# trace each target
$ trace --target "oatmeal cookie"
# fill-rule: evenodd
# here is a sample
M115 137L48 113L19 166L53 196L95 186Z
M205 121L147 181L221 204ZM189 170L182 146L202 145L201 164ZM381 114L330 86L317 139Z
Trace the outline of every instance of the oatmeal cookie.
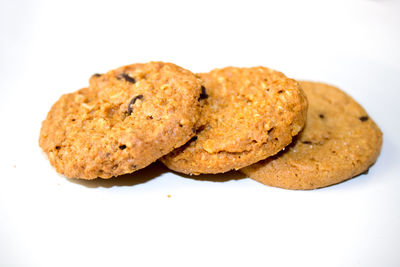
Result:
M306 117L307 101L298 83L279 72L263 67L242 68L232 67L228 67L221 69L216 69L208 73L197 74L203 81L203 96L206 102L200 120L200 127L195 137L187 144L162 158L162 162L170 169L187 174L220 173L242 168L275 154L281 150L292 141L292 136L296 135L303 127Z
M58 172L68 177L90 179L98 177L105 178L130 173L145 167L159 158L185 143L195 135L196 124L200 115L200 108L201 82L192 72L170 63L154 62L143 64L135 64L122 67L103 74L96 74L91 77L89 87L76 92L64 95L54 104L42 125L39 141L39 145L48 156L50 162Z
M326 84L313 82L300 82L308 98L309 104L306 126L291 145L277 155L240 170L253 179L267 185L289 189L312 189L329 186L343 181L365 172L377 160L382 144L382 132L362 107L347 94L335 87Z

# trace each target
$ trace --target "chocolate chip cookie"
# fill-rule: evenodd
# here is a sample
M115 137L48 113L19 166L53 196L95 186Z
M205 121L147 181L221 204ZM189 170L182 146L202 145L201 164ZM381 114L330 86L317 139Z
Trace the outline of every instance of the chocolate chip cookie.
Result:
M253 179L267 185L290 189L313 189L327 186L341 182L364 172L377 160L382 144L382 132L362 107L347 94L335 87L323 83L307 82L301 82L301 86L305 92L309 102L309 107L305 129L297 137L293 143L277 155L240 170Z
M232 67L228 67L221 69L216 69L208 73L197 74L203 81L203 89L201 97L205 102L196 136L187 144L162 158L162 162L170 169L187 174L218 173L226 172L233 169L240 169L279 152L292 141L292 136L296 135L302 128L306 119L307 101L298 83L279 72L263 67L242 68Z
M68 177L90 179L98 177L107 178L132 172L145 167L159 158L185 143L195 135L196 124L200 114L201 82L193 73L171 63L152 62L144 64L135 64L122 67L103 74L96 74L91 77L89 87L70 94L63 95L52 107L42 125L39 141L39 145L48 156L50 162L58 172Z

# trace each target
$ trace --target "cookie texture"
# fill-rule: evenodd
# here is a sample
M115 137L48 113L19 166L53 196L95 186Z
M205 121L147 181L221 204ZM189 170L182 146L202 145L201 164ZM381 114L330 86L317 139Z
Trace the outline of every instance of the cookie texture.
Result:
M221 69L216 69L208 73L197 74L203 81L203 91L202 95L206 102L202 111L197 135L187 144L162 158L162 162L170 169L187 174L214 173L220 173L244 167L275 154L292 141L292 136L296 135L302 128L306 119L307 101L297 82L288 78L282 73L263 67L243 68L228 67Z
M196 124L200 115L200 106L201 82L194 74L189 71L170 63L156 62L128 65L103 74L96 74L91 77L89 87L70 94L63 95L52 107L42 125L39 141L39 145L48 156L50 162L58 172L68 177L90 179L98 177L107 178L132 172L148 165L174 149L186 143L195 133Z
M382 134L380 130L362 107L348 95L337 88L323 83L307 82L301 82L302 87L305 92L309 102L309 107L306 125L304 129L290 146L275 156L240 170L253 179L267 185L289 189L313 189L327 186L341 182L364 172L377 160L382 144Z

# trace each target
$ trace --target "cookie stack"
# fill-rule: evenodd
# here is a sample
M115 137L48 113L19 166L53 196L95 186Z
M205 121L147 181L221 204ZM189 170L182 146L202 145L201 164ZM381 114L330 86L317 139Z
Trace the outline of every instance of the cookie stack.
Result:
M125 66L103 74L95 74L90 79L88 87L62 96L52 107L42 125L39 144L57 171L71 178L93 179L98 177L105 178L131 173L146 166L159 159L169 168L177 172L189 174L216 174L239 169L251 178L267 185L291 189L313 189L338 183L364 172L377 160L382 143L382 133L360 105L339 89L322 83L300 82L288 78L282 73L263 67L243 68L229 67L205 73L195 74L171 63L151 62Z

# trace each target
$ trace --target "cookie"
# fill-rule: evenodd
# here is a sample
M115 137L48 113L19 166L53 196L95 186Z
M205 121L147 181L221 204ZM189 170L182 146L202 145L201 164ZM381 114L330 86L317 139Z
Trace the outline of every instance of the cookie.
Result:
M104 74L96 74L91 77L89 87L70 94L63 95L52 107L42 125L39 141L39 145L48 156L50 162L58 172L68 177L88 179L92 179L97 177L106 178L133 172L146 166L178 147L186 143L195 133L196 123L200 115L200 108L201 82L193 73L171 63L152 62L144 64L135 64L121 67Z
M307 101L297 82L288 78L282 73L263 67L242 68L232 67L227 67L222 69L216 69L208 73L197 74L203 81L203 91L202 96L206 102L200 120L201 127L196 136L187 144L162 158L162 162L170 169L187 174L214 173L221 173L247 166L267 157L275 154L292 141L292 136L296 135L302 129L306 117Z
M289 189L313 189L336 184L365 172L377 160L382 144L382 134L379 128L360 105L348 95L337 88L323 83L307 82L300 82L309 102L309 107L306 126L291 145L277 155L240 170L253 179L267 185Z

